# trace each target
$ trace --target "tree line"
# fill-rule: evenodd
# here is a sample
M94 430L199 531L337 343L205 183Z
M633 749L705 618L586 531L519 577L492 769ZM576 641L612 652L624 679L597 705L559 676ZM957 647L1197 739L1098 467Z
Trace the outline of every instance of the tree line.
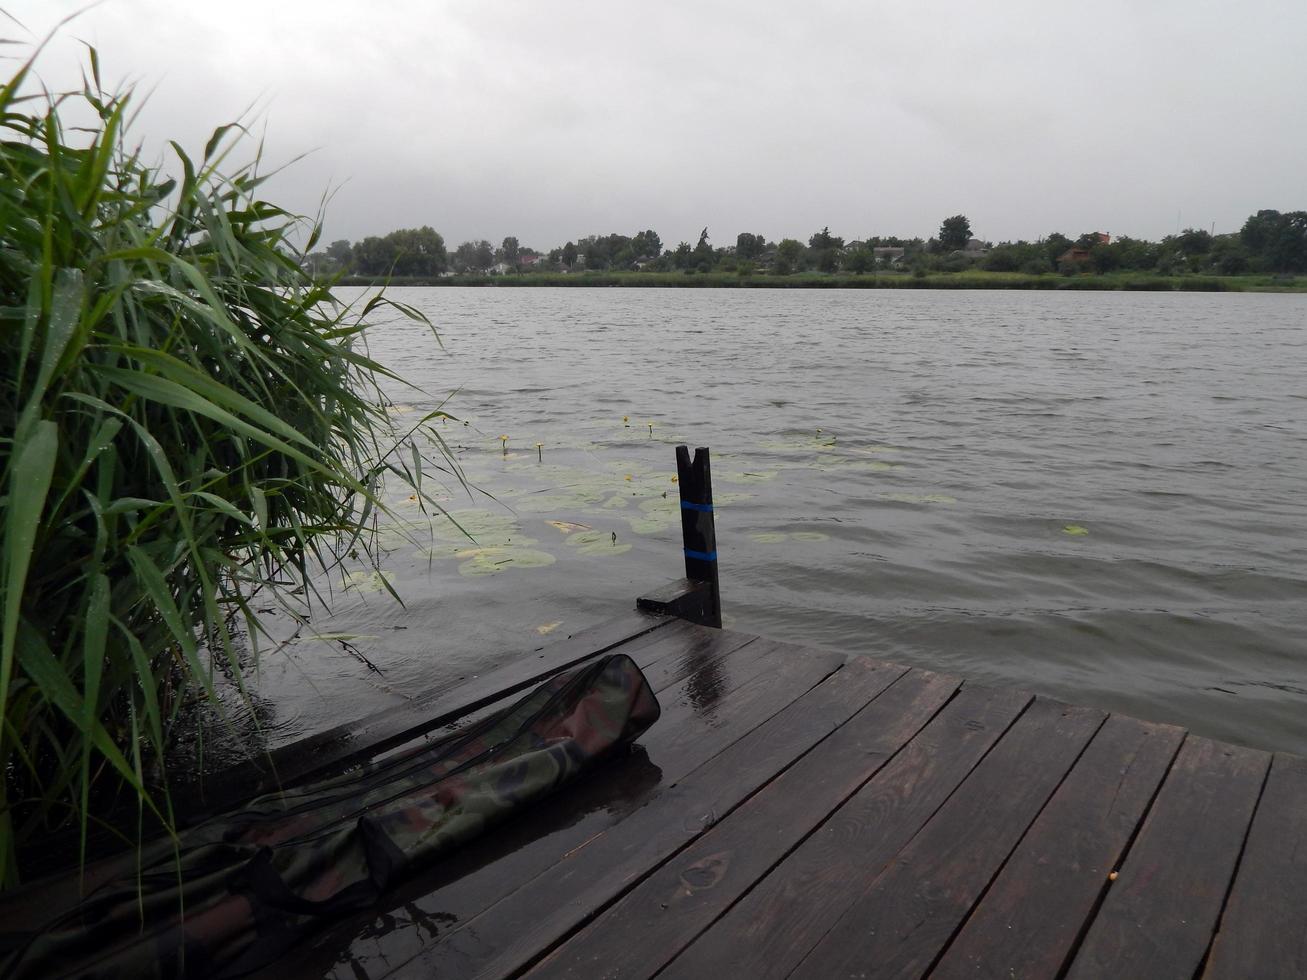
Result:
M497 247L487 240L464 241L451 251L433 227L401 229L355 242L340 239L304 258L311 270L324 276L342 273L362 276L431 277L453 274L528 274L536 272L633 271L787 275L802 272L863 274L880 271L935 272L980 271L1067 274L1143 272L1165 275L1193 273L1235 275L1250 273L1287 274L1307 272L1307 211L1262 210L1249 217L1239 232L1221 234L1190 228L1155 242L1092 231L1073 238L1056 231L1033 241L991 243L975 238L966 215L947 217L931 239L872 236L847 241L825 227L803 241L787 237L775 242L758 233L740 232L732 244L714 245L705 227L694 245L684 241L666 249L655 231L588 236L542 251L522 245L515 236L505 237Z

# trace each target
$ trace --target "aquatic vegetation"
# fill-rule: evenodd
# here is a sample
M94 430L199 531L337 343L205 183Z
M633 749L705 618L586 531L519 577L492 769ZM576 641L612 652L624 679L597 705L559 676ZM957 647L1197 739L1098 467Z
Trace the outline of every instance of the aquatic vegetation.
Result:
M546 552L518 546L504 546L466 549L460 551L454 556L460 559L459 574L465 577L479 577L498 574L515 569L527 569L545 567L555 563L556 557Z
M299 265L301 232L311 250L320 228L258 198L259 164L225 166L243 127L220 127L195 159L173 143L175 180L143 160L127 141L129 97L103 91L93 50L84 91L26 99L31 61L0 89L0 355L1 593L0 629L0 888L17 882L23 845L67 826L82 829L109 804L134 799L144 823L171 826L163 764L180 716L199 702L223 713L213 677L221 670L238 686L261 633L253 599L297 613L314 594L317 569L371 553L373 519L390 511L380 488L385 477L421 496L431 476L457 474L428 415L387 402L377 379L400 380L369 358L360 342L370 314L389 302L379 297L351 312ZM376 567L351 584L394 590ZM424 323L420 313L391 302L389 306ZM90 126L65 127L70 114Z
M621 554L632 549L632 545L628 543L618 542L616 533L596 530L592 530L570 535L566 540L567 546L574 549L577 553L587 556L608 556Z
M1062 532L1067 535L1077 537L1088 536L1090 532L1086 527L1078 524L1067 524L1062 528Z
M343 576L344 590L359 593L378 593L383 591L394 594L395 576L392 572L369 568L360 570L349 571Z
M828 540L830 536L822 532L804 531L796 532L755 532L748 535L751 540L763 544L777 544L787 542L818 542Z

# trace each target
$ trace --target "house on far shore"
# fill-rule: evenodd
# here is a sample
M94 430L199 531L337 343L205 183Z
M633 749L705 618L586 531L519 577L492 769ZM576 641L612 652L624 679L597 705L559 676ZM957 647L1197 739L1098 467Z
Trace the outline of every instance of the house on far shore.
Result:
M1057 262L1060 266L1065 263L1077 264L1081 264L1089 261L1091 257L1089 249L1084 247L1074 246L1057 257Z
M489 270L489 274L500 275L504 275L509 273L515 271L515 267L506 262L501 261L491 266Z
M962 256L972 259L980 258L986 255L989 250L985 242L976 238L970 238L963 248L954 250L951 254L955 256Z
M905 253L905 247L889 246L883 246L872 248L874 258L878 262L888 261L892 265L898 264L903 260Z

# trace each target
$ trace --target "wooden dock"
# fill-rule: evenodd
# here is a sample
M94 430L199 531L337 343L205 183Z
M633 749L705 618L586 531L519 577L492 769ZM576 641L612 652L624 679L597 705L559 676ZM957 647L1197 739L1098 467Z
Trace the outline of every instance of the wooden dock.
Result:
M627 652L641 665L662 702L662 716L633 750L563 792L509 820L421 878L407 882L379 910L338 923L262 976L679 978L836 977L1262 978L1307 976L1307 760L1222 743L1157 724L922 670L814 650L634 611L449 692L439 706L443 723L494 707L536 680L605 651ZM409 732L403 718L390 718L391 737Z

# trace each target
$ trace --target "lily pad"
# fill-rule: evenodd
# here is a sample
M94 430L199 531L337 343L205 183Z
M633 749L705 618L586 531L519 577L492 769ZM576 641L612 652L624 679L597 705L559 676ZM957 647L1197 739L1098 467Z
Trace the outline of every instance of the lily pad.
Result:
M569 536L566 543L580 554L588 556L600 556L621 554L632 549L632 544L616 541L614 533L607 531L590 530Z
M467 558L459 567L459 574L465 577L481 577L497 574L514 569L526 569L543 567L554 564L556 560L554 556L546 552L526 548L508 547L492 547L488 548L469 549L458 557Z
M814 542L828 540L828 535L822 532L808 531L799 531L795 532L760 532L752 533L748 536L754 541L763 544L778 544L786 541L803 542Z
M396 580L392 573L373 569L363 569L347 572L344 577L344 590L362 593L375 593L387 590L387 583L393 589Z
M1091 532L1085 527L1078 524L1067 524L1062 529L1063 533L1070 536L1087 536Z

